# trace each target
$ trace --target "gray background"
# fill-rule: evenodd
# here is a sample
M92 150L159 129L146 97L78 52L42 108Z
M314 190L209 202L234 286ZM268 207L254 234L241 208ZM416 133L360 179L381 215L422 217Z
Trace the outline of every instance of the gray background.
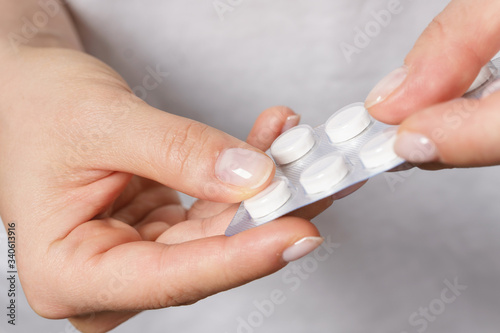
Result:
M340 245L324 262L317 262L310 256L269 277L212 297L190 306L145 312L118 328L113 332L237 332L238 320L255 316L255 301L262 302L277 288L287 299L256 327L243 332L409 332L498 332L500 325L500 264L498 260L500 242L499 167L475 169L428 172L416 170L402 174L378 176L356 193L337 202L314 221L324 236ZM136 0L122 1L77 0L70 2L88 50L118 70L133 87L140 86L149 66L171 73L156 89L148 92L146 100L159 108L207 123L241 138L245 137L258 114L267 107L278 104L288 105L303 116L303 122L315 126L325 121L332 112L347 104L363 100L373 85L389 71L399 66L422 30L448 2L435 0L401 1L403 10L348 63L338 46L343 42L353 44L356 27L364 28L372 20L371 11L387 8L389 1L338 0L296 1L245 0L226 14L223 21L217 16L211 0L143 1ZM67 321L49 321L36 316L23 299L19 299L18 326L14 329L0 322L0 332L73 332ZM437 302L446 286L444 280L456 280L468 288L425 327L408 323L412 313ZM305 267L310 271L295 291L287 280L294 265ZM0 246L5 247L5 235L0 235ZM0 263L1 274L6 271L4 259Z

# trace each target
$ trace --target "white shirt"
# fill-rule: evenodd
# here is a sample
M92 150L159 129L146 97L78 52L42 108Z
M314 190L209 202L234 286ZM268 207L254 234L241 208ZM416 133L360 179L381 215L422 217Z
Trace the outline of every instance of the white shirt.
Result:
M320 253L320 257L310 256L269 277L189 306L144 313L119 327L115 332L373 332L389 333L414 332L496 332L500 324L500 264L498 260L500 242L499 167L431 172L416 170L402 174L378 176L354 194L337 202L314 221L324 237L339 245L332 254ZM405 1L387 0L288 1L240 0L173 0L169 1L151 0L75 0L69 1L88 51L108 63L123 75L135 92L155 107L204 122L244 140L259 112L273 105L288 105L302 116L302 122L314 126L321 124L336 110L349 103L362 101L375 83L391 70L401 65L405 55L428 23L450 1L438 0ZM50 332L64 332L67 323L33 319L31 324L51 326ZM283 302L269 304L273 290L282 292ZM20 325L30 325L27 318L35 315L24 305L25 317L19 319ZM157 82L144 83L144 78L156 71Z

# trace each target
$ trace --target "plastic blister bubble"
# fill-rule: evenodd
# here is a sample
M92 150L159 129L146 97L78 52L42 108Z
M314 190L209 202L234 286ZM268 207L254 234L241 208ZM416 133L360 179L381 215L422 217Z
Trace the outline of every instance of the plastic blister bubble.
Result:
M395 154L394 145L398 127L385 124L372 118L362 103L354 103L343 108L332 114L325 123L315 128L305 125L301 125L288 130L275 140L270 149L266 153L276 162L276 175L272 183L260 193L242 203L226 231L226 235L230 236L268 222L337 193L358 183L391 169L403 170L412 166ZM492 93L493 89L500 88L500 78L498 74L499 60L495 60L482 68L478 76L464 97L469 98L480 98Z
M402 164L405 161L394 154L391 143L396 132L396 127L381 123L371 118L362 103L355 103L344 108L335 114L324 124L315 128L305 125L300 125L289 130L276 139L267 153L276 163L276 177L269 187L254 197L242 203L226 232L229 236L267 222L336 193L352 185ZM363 160L363 151L366 156Z

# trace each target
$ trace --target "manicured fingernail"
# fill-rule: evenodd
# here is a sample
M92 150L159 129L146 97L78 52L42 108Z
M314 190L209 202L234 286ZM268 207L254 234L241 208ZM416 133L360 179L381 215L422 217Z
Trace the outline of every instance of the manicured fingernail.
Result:
M298 125L300 121L301 116L299 115L294 115L287 117L287 118L282 128L281 133L282 133Z
M252 189L262 186L269 178L274 168L274 164L270 158L265 154L241 148L232 148L224 150L218 158L215 167L215 173L218 179L225 183L236 186Z
M408 161L414 163L423 163L438 161L439 155L438 150L434 142L427 137L421 134L408 132L403 132L399 134L398 133L394 147L396 154Z
M403 82L407 78L408 70L407 66L402 66L389 74L378 83L371 91L366 99L365 103L365 107L369 108L383 101L395 91Z
M306 237L298 241L288 248L283 252L282 257L285 262L290 262L295 261L305 256L315 250L323 241L323 237Z

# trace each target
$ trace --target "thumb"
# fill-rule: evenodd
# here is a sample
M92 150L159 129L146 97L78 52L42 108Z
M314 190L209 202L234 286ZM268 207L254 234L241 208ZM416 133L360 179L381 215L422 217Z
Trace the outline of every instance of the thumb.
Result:
M481 69L497 52L500 48L500 40L497 36L500 32L500 21L498 17L500 10L500 2L487 0L470 1L466 0L453 0L432 22L422 34L406 58L404 66L392 72L377 85L368 96L365 103L371 114L381 121L394 124L399 123L411 114L428 106L462 96L469 88Z
M397 154L411 162L417 163L438 162L442 164L464 167L471 166L484 166L500 164L500 151L498 147L500 143L500 114L498 110L500 103L500 93L495 93L489 97L479 100L462 98L434 106L414 114L407 119L401 124L396 142L394 147Z
M123 110L113 121L113 129L108 131L105 143L96 153L101 156L91 161L91 167L103 170L119 171L134 174L154 180L167 186L198 198L224 202L239 202L261 191L271 180L274 174L274 164L270 158L261 151L248 144L210 126L156 109L142 102L122 103L113 109Z

